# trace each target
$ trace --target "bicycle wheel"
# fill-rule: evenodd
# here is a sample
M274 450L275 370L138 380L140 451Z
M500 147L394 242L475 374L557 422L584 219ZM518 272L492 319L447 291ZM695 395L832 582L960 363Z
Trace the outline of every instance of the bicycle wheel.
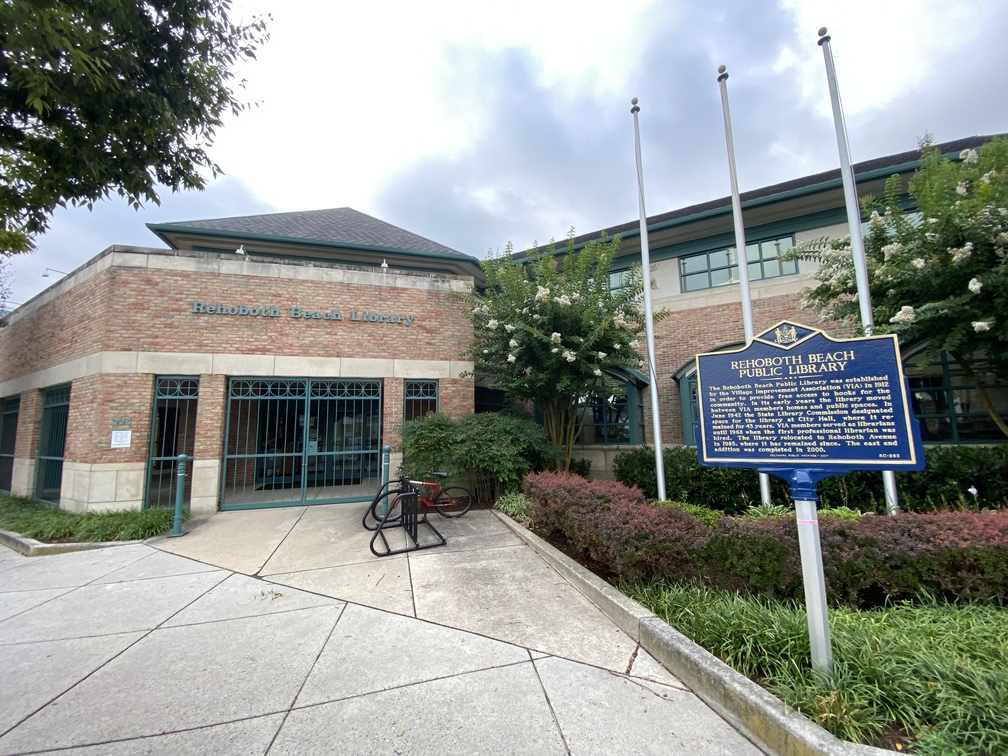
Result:
M434 502L436 511L440 516L448 518L459 517L469 511L474 501L474 496L468 489L462 486L450 486L440 490Z

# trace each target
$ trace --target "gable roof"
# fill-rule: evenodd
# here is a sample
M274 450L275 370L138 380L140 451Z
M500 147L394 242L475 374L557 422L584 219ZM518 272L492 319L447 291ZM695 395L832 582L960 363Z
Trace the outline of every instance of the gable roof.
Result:
M334 245L358 248L375 248L380 251L426 252L469 259L474 258L456 250L348 207L339 208L154 224L147 224L148 228L174 248L178 235L208 235L232 238L253 238L259 240L281 242L288 241L319 242L327 246Z

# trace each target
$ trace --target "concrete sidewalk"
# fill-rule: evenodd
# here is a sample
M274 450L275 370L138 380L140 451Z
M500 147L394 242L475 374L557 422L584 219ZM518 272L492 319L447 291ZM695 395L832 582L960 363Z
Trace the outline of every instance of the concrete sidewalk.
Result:
M475 511L458 520L434 519L449 545L404 555L375 558L367 547L372 534L360 526L361 505L324 506L223 513L188 523L185 537L28 559L0 546L0 754L58 751L65 754L200 753L227 754L385 753L394 754L553 753L756 754L761 752L682 685L491 512Z

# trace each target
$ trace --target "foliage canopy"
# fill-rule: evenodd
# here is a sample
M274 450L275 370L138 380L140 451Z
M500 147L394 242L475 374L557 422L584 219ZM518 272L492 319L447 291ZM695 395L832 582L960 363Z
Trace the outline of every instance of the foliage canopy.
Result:
M221 170L206 153L226 113L237 114L247 106L233 92L237 70L268 38L264 18L253 18L247 25L229 21L230 0L0 0L0 252L8 254L32 250L32 236L46 230L53 209L68 203L90 205L114 191L138 208L143 201L158 202L157 183L174 190L205 187L204 169L215 177Z
M904 344L925 343L927 356L946 351L974 384L983 405L1002 431L1008 436L1008 425L998 414L985 388L992 381L1008 377L1008 260L1004 251L1008 238L1008 140L999 137L975 150L964 150L957 161L942 158L935 146L923 145L921 166L909 182L909 200L918 213L905 214L903 188L899 176L890 177L882 203L868 201L865 210L871 210L870 229L864 240L876 333L896 332ZM860 328L860 316L849 235L840 239L822 239L797 245L791 255L820 262L816 286L806 292L806 301L822 318L845 321ZM979 370L970 358L983 357Z
M552 244L546 250L533 249L525 260L515 260L510 244L502 257L488 259L481 264L487 277L484 291L474 290L466 300L471 307L475 338L469 353L474 362L475 376L504 391L513 400L533 402L541 413L547 438L561 449L562 457L557 466L565 471L569 466L573 444L584 422L580 404L607 400L613 384L612 371L641 368L637 338L644 328L639 302L643 289L640 267L629 270L620 287L610 289L610 271L619 247L619 238L603 237L575 251L572 237L561 260Z

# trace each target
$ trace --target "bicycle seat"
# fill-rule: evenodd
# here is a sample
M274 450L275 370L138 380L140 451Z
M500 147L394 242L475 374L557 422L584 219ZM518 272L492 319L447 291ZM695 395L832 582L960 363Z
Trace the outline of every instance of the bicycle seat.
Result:
M448 473L446 472L432 472L431 475L438 478L442 478L443 479L448 477Z

